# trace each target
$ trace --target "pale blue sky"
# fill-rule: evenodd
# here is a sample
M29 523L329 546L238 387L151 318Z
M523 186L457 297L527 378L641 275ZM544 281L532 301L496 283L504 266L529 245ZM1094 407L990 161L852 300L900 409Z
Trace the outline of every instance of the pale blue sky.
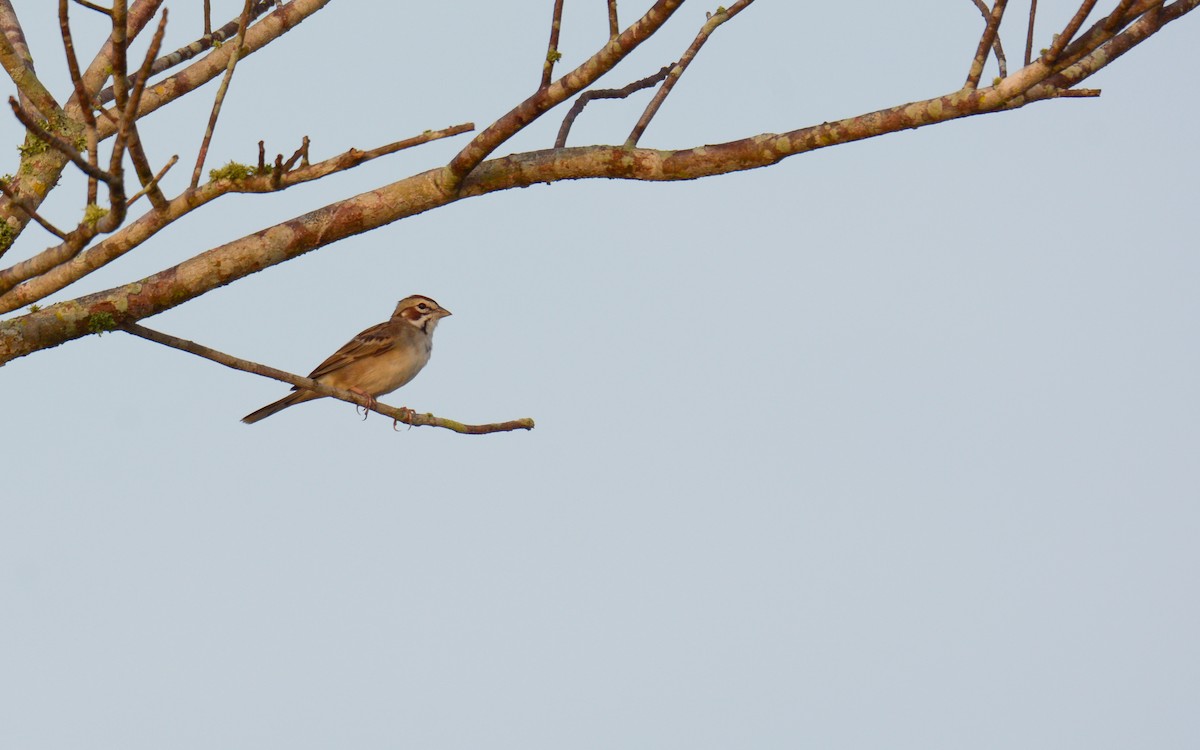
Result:
M469 438L430 428L394 433L389 420L326 401L298 406L251 428L237 421L287 388L119 333L69 343L0 368L0 404L7 429L0 525L0 747L29 749L488 748L1195 748L1200 742L1200 611L1194 593L1200 558L1200 255L1195 238L1196 165L1197 18L1189 15L1090 81L1104 97L1050 102L795 157L773 168L687 183L566 182L473 199L329 247L144 322L231 353L303 373L410 293L429 294L455 313L439 327L431 365L388 402L471 422L533 416L535 432ZM552 3L335 3L238 69L211 149L211 164L253 160L258 139L288 154L309 134L314 159L473 119L482 128L538 83ZM838 4L761 1L715 33L645 135L645 147L684 147L806 125L948 92L961 84L983 23L971 2ZM279 195L226 197L56 299L131 281L218 243L444 161L466 142L460 136ZM147 121L142 130L152 158L193 160L215 84ZM620 86L676 58L713 6L688 3L661 34L600 84ZM15 0L43 76L65 91L55 22L44 0ZM577 124L570 143L622 142L647 98L592 104ZM567 66L588 56L607 34L602 2L568 2L561 47ZM551 114L503 151L549 147L562 113ZM1012 68L1021 56L1025 2L1014 3L1004 39ZM198 23L184 3L172 2L171 47L194 37ZM66 220L83 200L74 182L59 190L46 212ZM1069 14L1071 3L1042 1L1041 45ZM16 123L0 117L0 142L17 142ZM178 191L191 166L178 166L167 189ZM20 253L49 244L32 229ZM213 1L222 20L241 2ZM648 2L621 3L624 22Z

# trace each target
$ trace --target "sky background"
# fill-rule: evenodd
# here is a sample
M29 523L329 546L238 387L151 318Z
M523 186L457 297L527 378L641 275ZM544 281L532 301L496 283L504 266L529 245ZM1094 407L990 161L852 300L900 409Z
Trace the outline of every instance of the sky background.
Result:
M473 198L316 251L145 321L148 326L302 374L411 293L429 294L455 313L439 327L430 366L386 402L473 423L533 416L536 431L473 437L430 428L393 432L390 420L329 400L299 406L252 427L237 421L288 388L117 332L75 341L0 368L4 484L0 497L0 747L25 749L478 748L1194 748L1200 745L1200 605L1195 594L1200 557L1200 254L1195 237L1197 81L1199 18L1187 16L1089 81L1103 97L1053 101L798 156L770 168L673 185L589 180ZM470 120L482 129L538 84L552 2L335 3L238 67L210 151L210 166L255 159L257 140L289 155L308 134L314 160ZM678 149L804 126L950 92L962 84L983 23L972 3L763 2L717 30L650 126L641 145ZM262 227L448 161L467 136L424 146L279 195L223 197L52 301L125 283ZM165 186L172 195L188 180L216 83L142 122L151 161L181 155ZM621 87L678 57L713 6L691 3L599 85ZM14 0L43 77L61 97L69 86L51 3ZM569 1L563 19L561 72L590 56L608 35L603 3ZM648 96L592 104L577 122L570 144L622 143ZM502 149L501 154L549 147L565 109L560 107ZM195 3L170 2L169 50L199 35ZM73 174L46 204L46 214L73 225L83 194ZM1014 2L1002 33L1012 70L1021 59L1027 3ZM1067 21L1073 3L1042 0L1038 47ZM95 49L104 33L91 12L73 9L80 49ZM35 226L4 261L17 261L51 243ZM242 3L213 0L215 20L233 17ZM19 143L18 124L0 117L0 141ZM650 4L623 1L623 25Z

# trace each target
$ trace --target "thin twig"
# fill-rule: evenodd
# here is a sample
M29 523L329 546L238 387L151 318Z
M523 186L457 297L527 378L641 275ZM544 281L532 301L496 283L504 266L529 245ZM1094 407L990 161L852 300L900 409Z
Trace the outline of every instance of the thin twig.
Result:
M1005 78L1008 76L1006 59L999 35L997 34L993 41L992 50L996 58L999 69L999 74L1000 78ZM982 0L973 0L974 3L986 20L990 15L990 10Z
M1024 65L1027 66L1031 64L1036 12L1037 8L1037 0L1031 0L1025 50Z
M996 0L986 24L985 29L982 35L967 78L964 85L965 89L976 89L981 79L988 52L996 35L1008 0Z
M66 0L59 0L59 12L60 32L64 45L69 73L72 80L81 117L84 123L89 163L98 167L98 149L99 141L93 107L89 105L87 92L72 39L68 14L69 4ZM86 206L97 203L98 181L89 175L86 190Z
M78 5L111 17L112 13L110 9L92 3L87 0L74 0Z
M179 159L178 155L173 155L161 169L158 173L153 176L149 183L127 200L127 207L132 206L140 197L149 193L157 192L159 196L163 196L158 186L162 179L169 170ZM165 209L168 204L164 196L162 205L155 203L152 196L151 201L155 208Z
M608 15L610 39L616 38L620 34L620 29L618 19L617 4L617 0L608 0Z
M147 81L149 68L160 49L168 19L168 11L165 7L162 12L162 16L150 43L122 116L122 125L127 135L127 149L142 187L141 193L147 194L152 205L156 208L163 208L168 202L159 187L143 147L137 127L136 113ZM127 206L133 201L128 201Z
M543 66L540 88L546 88L551 84L554 65L561 56L558 47L560 33L563 4L563 0L554 0L551 30L546 56Z
M1101 96L1102 89L1065 89L1057 94L1057 98L1092 98Z
M368 406L362 396L348 390L333 388L318 381L247 360L241 359L193 342L135 324L127 324L122 328L129 333L160 344L193 354L233 369L278 380L292 385L299 389L305 389L366 408L411 426L435 426L463 434L484 434L534 428L534 420L526 418L506 422L478 425L469 425L428 414L416 414L412 410L385 405L377 402Z
M211 0L203 0L203 35L207 36L211 34Z
M21 197L16 195L6 181L0 179L0 191L17 207L45 229L59 238L63 240L67 240L67 234L56 227L42 216Z
M751 4L754 0L739 0L727 9L720 8L710 16L682 57L673 67L633 128L625 143L625 147L632 147L636 145L654 116L692 60L715 29L739 13Z
M1049 49L1042 55L1041 60L1046 65L1053 65L1069 42L1073 39L1095 5L1097 0L1084 0L1079 8L1062 32L1055 37Z
M224 76L217 92L203 140L197 158L190 185L194 189L199 183L200 177L221 106L239 58L249 20L253 0L245 0L243 11L239 24L238 32L234 42L235 46L229 59Z
M567 138L573 123L590 101L597 99L620 99L625 98L638 91L655 85L664 80L670 72L674 64L672 63L663 67L656 73L639 80L635 81L620 89L600 89L587 91L580 95L568 112L561 125L555 143L555 148L565 148Z

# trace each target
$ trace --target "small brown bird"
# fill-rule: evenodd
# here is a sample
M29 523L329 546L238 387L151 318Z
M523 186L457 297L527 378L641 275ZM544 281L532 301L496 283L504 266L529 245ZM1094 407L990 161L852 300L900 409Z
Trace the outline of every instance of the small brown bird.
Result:
M439 320L452 314L432 299L421 295L413 295L400 301L390 319L361 332L312 371L308 377L330 386L350 390L366 397L373 403L376 397L392 392L411 381L429 361L432 345L432 335ZM292 387L293 393L242 418L243 423L252 424L296 404L323 397L315 392Z

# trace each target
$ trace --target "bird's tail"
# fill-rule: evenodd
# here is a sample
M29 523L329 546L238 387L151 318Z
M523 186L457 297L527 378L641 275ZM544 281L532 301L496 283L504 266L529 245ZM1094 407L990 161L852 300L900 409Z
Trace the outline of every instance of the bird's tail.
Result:
M247 424L253 424L274 414L296 404L319 397L315 392L302 390L294 392L243 417L241 421Z

